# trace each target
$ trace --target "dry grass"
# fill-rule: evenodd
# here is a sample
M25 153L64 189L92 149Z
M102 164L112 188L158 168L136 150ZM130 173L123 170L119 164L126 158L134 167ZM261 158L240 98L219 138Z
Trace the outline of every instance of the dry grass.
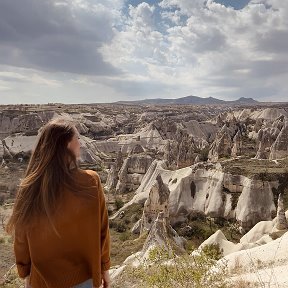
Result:
M130 234L127 235L128 239L124 241L120 239L122 238L120 237L124 234L122 233L118 233L112 229L110 230L111 234L111 255L112 263L111 261L112 266L118 265L122 264L125 259L132 254L137 252L141 250L146 239L146 235L144 235L138 238L138 236Z
M14 263L7 271L4 276L0 281L0 288L24 288L25 284L23 279L19 278L16 266Z

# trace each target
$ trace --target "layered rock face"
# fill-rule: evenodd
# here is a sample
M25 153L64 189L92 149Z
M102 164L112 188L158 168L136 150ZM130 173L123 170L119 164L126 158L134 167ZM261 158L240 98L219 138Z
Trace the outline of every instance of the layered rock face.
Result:
M7 111L0 113L0 133L19 133L24 132L30 135L37 135L38 130L47 122L51 119L57 114L52 111L46 111L32 112L28 113L19 111Z
M142 179L147 171L152 161L151 156L145 154L143 147L139 144L134 146L134 148L127 157L124 161L122 166L118 174L119 179L116 186L116 193L123 193L132 191L137 189L141 183Z
M172 171L166 169L165 161L159 161L155 160L150 166L139 187L133 199L122 208L122 210L129 209L128 207L133 203L143 203L148 199L151 188L154 184L156 178L160 174L164 183L168 185L170 192L168 206L171 224L184 221L188 217L200 213L215 218L236 219L240 224L244 230L248 230L261 220L271 220L272 215L276 213L272 189L278 187L278 181L271 182L252 179L239 175L233 175L223 172L220 164L207 164L199 163L192 166ZM116 213L113 217L118 217Z
M22 133L17 133L10 136L9 136L2 140L2 147L3 147L0 151L0 158L8 159L21 154L22 156L25 155L30 155L33 147L37 139L37 136L27 136ZM3 154L1 156L1 150Z
M0 112L0 159L10 159L14 157L18 158L17 153L28 157L30 155L32 146L35 141L39 129L48 121L53 118L56 114L52 111L27 112L19 110L12 110Z
M27 136L23 133L16 133L7 137L0 142L0 159L4 158L5 159L9 159L14 158L18 159L20 157L29 157L36 143L38 135ZM80 141L81 145L80 149L81 157L80 162L91 163L96 164L100 164L101 162L100 156L103 156L101 152L98 149L95 141L89 138L84 136L80 136Z
M33 109L33 111L27 111L23 108L20 107L16 110L5 110L0 113L0 140L4 139L8 136L11 136L15 134L25 136L36 136L40 128L52 118L60 116L69 118L73 120L78 130L82 136L93 140L101 138L104 135L113 135L114 133L113 129L118 126L122 127L129 119L128 115L125 115L125 111L123 111L123 115L119 115L111 117L110 115L100 113L97 109L94 113L80 113L81 109L76 109L76 114L73 108L70 108L71 112L43 110L35 111L38 108ZM119 144L120 141L116 139L116 141L109 141L109 143L97 141L97 145L93 143L94 148L99 152L104 153L112 151L117 151L124 146ZM94 156L91 155L83 158L85 158L93 160ZM133 123L127 124L124 128L132 125ZM134 128L131 129L133 133Z
M88 133L91 130L87 130L82 118L77 117L74 113L70 115L65 113L59 114L52 111L39 111L35 112L15 111L9 111L11 110L0 113L0 136L4 137L0 146L0 158L10 158L14 157L18 158L17 154L29 157L36 141L41 127L54 117L60 116L64 116L74 121L80 132ZM81 162L90 163L101 163L99 156L102 152L98 148L94 140L81 134Z

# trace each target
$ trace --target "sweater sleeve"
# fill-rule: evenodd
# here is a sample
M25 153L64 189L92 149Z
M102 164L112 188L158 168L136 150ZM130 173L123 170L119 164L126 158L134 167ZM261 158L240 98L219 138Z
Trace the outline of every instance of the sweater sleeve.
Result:
M111 266L110 259L110 238L109 223L108 212L106 204L105 197L102 186L100 177L97 175L98 188L99 194L100 203L101 223L101 270L102 272L110 269L110 264Z
M14 250L16 266L18 271L19 277L23 279L30 274L31 266L31 261L30 254L27 237L25 231L21 230L21 228L18 228L16 224L15 231L14 246Z

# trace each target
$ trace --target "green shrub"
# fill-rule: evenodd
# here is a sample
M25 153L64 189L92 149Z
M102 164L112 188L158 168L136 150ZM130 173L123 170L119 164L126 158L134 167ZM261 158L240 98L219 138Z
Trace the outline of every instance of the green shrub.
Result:
M125 232L123 233L119 236L119 238L120 240L124 242L124 241L128 240L130 236L129 232Z
M223 254L223 249L220 249L219 244L208 244L210 245L205 245L202 250L203 253L208 257L212 259L217 260L221 259L224 255Z
M178 288L182 287L191 288L201 288L205 287L222 288L230 287L227 278L227 266L224 262L221 266L216 264L216 260L209 257L204 253L201 253L197 256L192 256L187 254L180 256L176 256L172 251L172 254L167 252L166 248L156 247L149 251L148 259L143 262L137 267L127 266L122 274L115 282L115 288L120 287L128 287L132 286L138 288L142 287L149 288ZM138 286L134 286L136 282Z
M5 196L4 195L0 195L0 205L3 205L5 201Z
M115 201L115 206L116 210L118 210L125 205L124 204L124 203L122 199L120 198L116 198Z
M129 220L133 223L135 223L140 219L139 215L137 215L136 213L131 216L131 220Z
M191 223L190 225L177 229L178 234L188 239L196 238L202 240L204 240L210 237L213 233L213 231L207 227L205 227L196 222L195 223Z
M209 148L210 147L207 147L203 149L200 151L200 157L202 161L206 162L208 160Z
M124 223L122 222L116 222L115 229L117 232L121 233L126 231L126 227Z

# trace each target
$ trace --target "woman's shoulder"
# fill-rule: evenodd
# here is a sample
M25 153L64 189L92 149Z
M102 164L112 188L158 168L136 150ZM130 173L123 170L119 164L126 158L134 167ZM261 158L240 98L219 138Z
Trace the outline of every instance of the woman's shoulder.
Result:
M85 179L89 178L89 179L93 178L93 180L99 181L100 178L98 173L94 170L90 169L77 169L76 176L76 177L83 178L87 178Z

